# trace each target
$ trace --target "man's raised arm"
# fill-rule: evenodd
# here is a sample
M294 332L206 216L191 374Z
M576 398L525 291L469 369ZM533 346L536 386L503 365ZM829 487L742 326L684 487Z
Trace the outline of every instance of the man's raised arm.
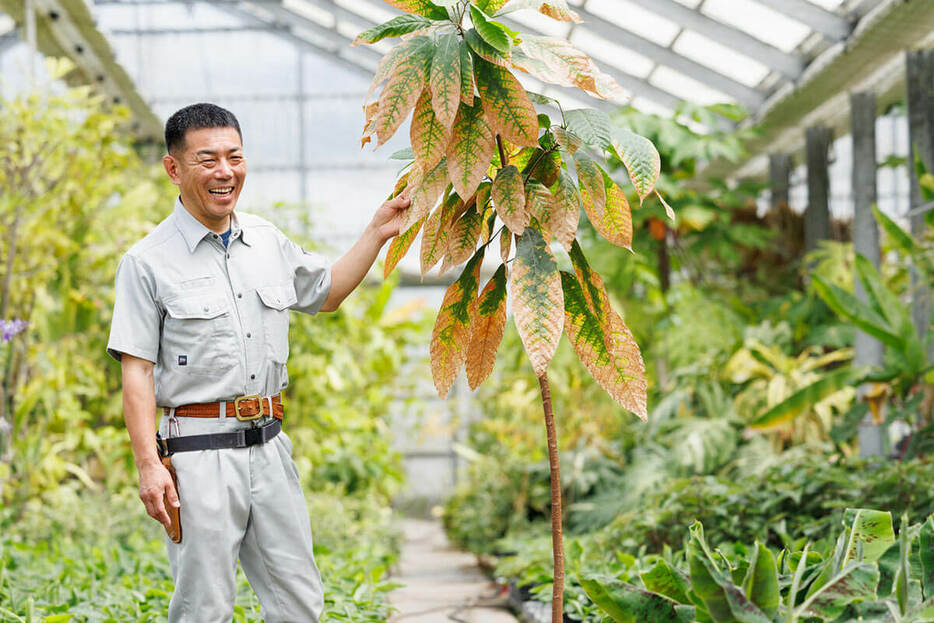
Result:
M400 217L401 211L409 206L409 199L401 197L397 197L382 204L361 237L346 254L331 266L331 286L327 297L320 310L326 312L335 311L341 303L360 283L372 265L385 242L399 233Z
M178 497L169 472L162 464L156 449L156 442L154 434L156 405L153 380L153 363L147 360L131 356L124 353L121 357L122 371L124 416L139 474L140 484L140 497L149 515L166 526L171 522L163 502L164 493L175 507L179 506Z

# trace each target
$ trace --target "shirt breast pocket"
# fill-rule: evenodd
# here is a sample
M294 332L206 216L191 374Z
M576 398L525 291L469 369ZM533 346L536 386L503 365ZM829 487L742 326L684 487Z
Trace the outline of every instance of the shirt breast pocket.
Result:
M163 301L166 312L163 329L162 346L165 367L177 372L215 376L223 374L239 362L235 336L231 326L228 302L220 290L201 290L196 292L184 291L172 294Z
M289 308L297 302L297 294L293 284L290 282L282 284L257 288L257 293L262 303L262 316L266 349L267 354L273 362L281 364L286 363L289 353L288 335L289 325Z

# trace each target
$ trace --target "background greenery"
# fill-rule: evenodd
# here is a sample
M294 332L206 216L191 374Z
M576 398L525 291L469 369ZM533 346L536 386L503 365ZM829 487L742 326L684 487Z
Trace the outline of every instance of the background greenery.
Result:
M147 517L137 495L137 476L122 418L119 365L105 354L113 297L113 272L123 253L172 210L175 192L159 167L144 164L129 137L127 109L107 106L87 89L79 88L0 101L0 230L4 250L0 272L3 317L29 320L27 331L0 345L3 396L0 433L0 621L142 621L163 618L172 587L160 526ZM386 569L398 556L398 540L390 525L390 498L402 481L400 457L392 448L386 418L389 402L404 394L407 381L399 376L411 344L424 341L425 327L418 309L386 310L394 280L360 290L335 313L309 317L295 314L292 321L288 427L295 446L295 460L306 488L318 560L326 583L327 620L385 621L388 616ZM299 212L281 205L272 216L301 244L312 245ZM259 621L259 606L240 574L236 621ZM50 63L53 76L68 65Z

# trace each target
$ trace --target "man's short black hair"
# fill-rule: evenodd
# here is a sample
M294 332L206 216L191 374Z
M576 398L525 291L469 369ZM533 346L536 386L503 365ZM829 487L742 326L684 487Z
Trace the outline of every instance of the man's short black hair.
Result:
M238 121L234 114L228 110L211 103L196 103L180 109L170 116L165 125L165 140L167 152L172 153L185 147L185 135L188 129L195 129L219 127L230 127L235 128L242 141L242 135Z

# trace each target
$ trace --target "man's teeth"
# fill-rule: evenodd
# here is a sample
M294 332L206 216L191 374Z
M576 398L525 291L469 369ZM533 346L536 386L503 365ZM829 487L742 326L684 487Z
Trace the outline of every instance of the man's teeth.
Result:
M224 188L209 189L210 193L215 195L224 196L228 195L233 192L233 187L228 187Z

